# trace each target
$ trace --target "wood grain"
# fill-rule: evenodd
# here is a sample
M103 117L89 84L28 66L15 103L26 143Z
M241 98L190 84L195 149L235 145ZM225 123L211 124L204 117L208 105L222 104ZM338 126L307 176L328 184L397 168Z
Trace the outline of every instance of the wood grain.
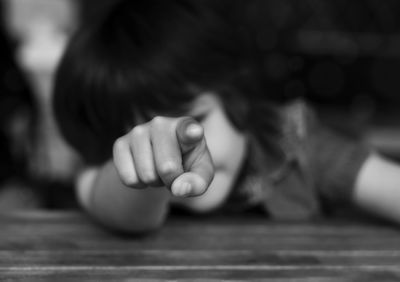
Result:
M223 280L296 281L400 281L400 233L397 227L383 224L337 220L308 222L271 222L260 216L218 217L196 218L173 216L162 230L143 236L131 236L116 234L97 225L83 214L68 212L21 212L0 215L0 281L162 281L166 280L219 281Z

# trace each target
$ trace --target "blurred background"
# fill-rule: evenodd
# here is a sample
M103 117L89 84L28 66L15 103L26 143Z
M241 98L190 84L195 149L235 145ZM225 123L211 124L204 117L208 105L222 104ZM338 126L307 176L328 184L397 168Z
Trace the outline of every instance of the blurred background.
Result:
M0 116L1 122L0 137L1 151L0 166L0 209L41 207L48 208L69 208L76 205L73 189L73 179L81 164L79 157L64 141L59 132L54 120L51 106L53 78L58 62L69 39L78 26L91 19L92 15L102 7L102 3L108 1L74 0L1 0L0 5L1 24L0 29L1 50L0 81Z
M303 1L287 0L255 0L246 17L257 31L257 43L264 55L264 66L268 79L276 82L276 90L288 98L302 96L313 104L324 122L348 134L360 136L385 154L396 159L400 159L400 81L399 77L400 67L400 19L397 15L400 11L400 2L393 0L374 0L356 1L334 0L307 0Z
M270 82L271 90L288 99L303 97L315 107L323 122L347 134L360 137L391 158L400 160L400 38L400 2L395 0L371 0L357 1L335 0L248 0L226 1L222 0L217 3L223 9L238 16L238 20L253 31L266 77ZM73 178L82 163L79 157L61 138L53 118L50 105L53 74L66 44L76 28L107 8L115 0L0 0L0 7L0 61L0 208L26 207L67 208L74 207Z

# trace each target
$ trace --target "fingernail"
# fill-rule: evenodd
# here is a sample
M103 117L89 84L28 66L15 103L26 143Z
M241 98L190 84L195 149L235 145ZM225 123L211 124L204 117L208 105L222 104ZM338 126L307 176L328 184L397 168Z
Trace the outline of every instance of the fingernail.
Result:
M203 128L200 125L192 123L193 124L188 125L186 129L186 132L187 136L192 137L192 138L199 137L201 136L203 132Z

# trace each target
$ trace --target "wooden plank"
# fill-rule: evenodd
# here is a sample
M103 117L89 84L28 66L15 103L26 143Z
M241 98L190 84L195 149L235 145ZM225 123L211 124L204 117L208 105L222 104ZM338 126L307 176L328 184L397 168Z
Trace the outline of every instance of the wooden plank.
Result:
M195 280L202 281L206 279L218 281L226 280L300 281L400 281L400 243L399 228L389 225L355 222L334 221L312 222L270 222L261 217L247 217L199 218L177 217L168 221L164 229L146 236L127 236L115 234L96 225L83 215L76 213L37 213L17 213L0 215L0 278L6 281L98 281L121 280L128 281Z
M38 230L17 228L2 230L0 245L0 250L26 250L61 249L59 250L102 249L121 250L130 249L135 250L158 249L170 249L183 250L187 249L202 250L246 249L271 250L389 250L398 250L400 246L400 236L383 229L381 233L365 234L359 233L343 235L339 233L330 235L325 234L307 233L303 234L300 228L298 233L291 234L279 233L273 234L266 232L253 234L250 230L246 233L240 233L239 228L230 228L211 231L203 230L201 228L183 232L175 231L167 228L157 233L152 234L147 237L123 237L110 233L97 232L80 234L77 230L72 231L62 230L57 226L50 228L42 228L38 225Z
M197 279L242 280L248 280L261 279L266 282L269 279L296 279L307 281L310 279L317 281L324 278L335 279L334 281L361 281L365 282L374 281L399 281L400 277L400 271L399 267L378 267L373 266L353 267L330 266L308 267L267 266L263 267L233 266L223 266L189 267L183 264L182 266L168 267L164 266L132 267L51 267L23 268L10 268L6 271L0 271L3 278L12 279L30 279L28 281L40 281L40 279L48 281L67 281L67 279L78 279L75 281L119 281L133 278L138 279L150 279L171 280L175 281L181 279Z
M29 268L29 267L62 266L84 266L88 267L95 266L180 266L183 264L189 266L230 265L251 265L256 267L265 265L272 266L276 265L285 266L314 266L329 265L333 267L340 266L350 266L348 267L369 265L382 266L400 266L400 251L286 251L266 251L244 250L225 250L221 251L205 250L193 250L190 249L186 250L98 250L82 250L78 251L74 250L68 251L64 250L28 251L0 251L0 269L5 269L9 267L19 266Z

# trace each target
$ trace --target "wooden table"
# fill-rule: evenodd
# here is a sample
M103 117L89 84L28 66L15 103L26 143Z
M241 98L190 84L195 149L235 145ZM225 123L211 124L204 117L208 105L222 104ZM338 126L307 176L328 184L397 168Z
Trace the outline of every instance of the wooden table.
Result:
M238 217L194 218L173 216L167 223L164 229L150 235L141 237L126 236L114 234L94 224L83 214L68 212L21 212L0 215L0 281L149 281L168 280L177 281L190 280L203 281L240 280L269 281L400 281L400 229L394 226L372 223L360 223L337 221L329 221L305 223L271 222L260 216Z

